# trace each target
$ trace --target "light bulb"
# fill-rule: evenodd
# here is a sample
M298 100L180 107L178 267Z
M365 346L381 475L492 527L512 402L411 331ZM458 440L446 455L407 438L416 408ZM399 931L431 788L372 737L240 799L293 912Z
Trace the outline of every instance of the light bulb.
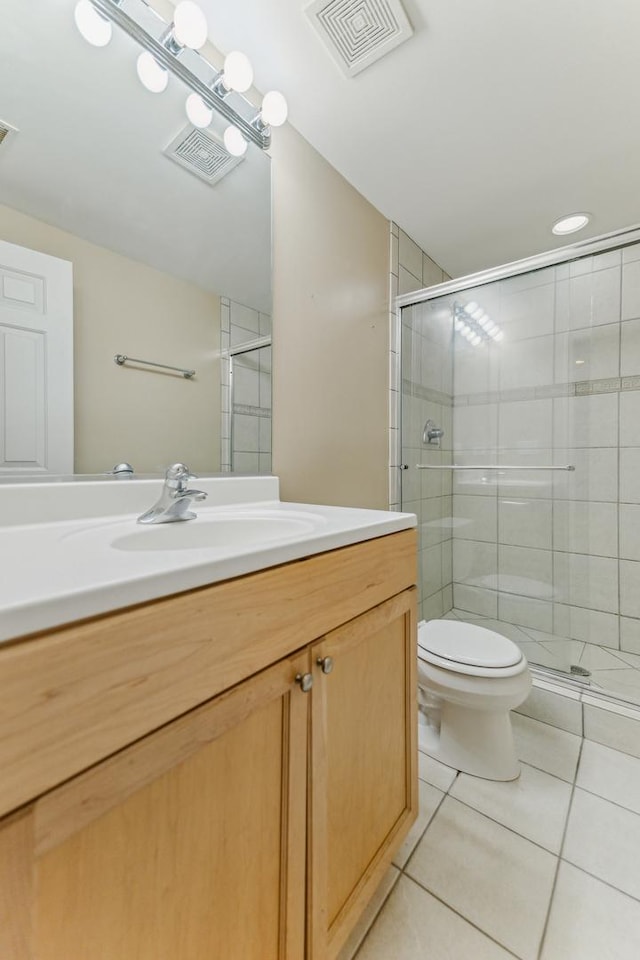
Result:
M474 311L478 309L478 305L476 301L472 301L466 304L464 308L466 312L471 316L474 312Z
M494 335L494 339L496 342L500 342L504 337L504 332L500 330Z
M166 89L169 77L168 71L161 66L149 52L145 51L138 57L136 66L138 77L145 88L151 92L156 93L161 93Z
M485 315L478 320L479 325L485 330L490 326L492 322L487 314Z
M475 346L479 345L482 339L478 334L476 334L471 338L471 343Z
M456 318L454 322L454 326L456 331L460 331L463 325L463 321L458 318Z
M228 54L224 62L223 79L224 85L229 90L234 90L241 93L246 91L250 88L253 81L253 69L249 60L244 54L238 51L234 51Z
M261 110L261 118L263 123L269 126L277 127L285 123L288 115L288 107L285 97L277 91L270 91L264 97Z
M490 322L484 329L489 336L492 336L499 329L497 325L492 322Z
M180 45L196 50L200 49L207 40L208 30L206 18L199 6L192 0L183 0L177 6L174 13L173 26L175 39Z
M481 317L485 316L485 312L481 307L477 307L473 312L471 315L473 318L479 321Z
M213 116L213 111L209 108L200 95L196 93L191 93L186 101L186 113L189 120L193 126L202 129L206 128L211 124Z
M246 151L248 144L241 132L236 126L228 126L224 132L223 138L226 150L233 156L242 156Z
M493 339L495 339L499 336L501 332L499 327L496 324L493 328L488 331L489 336Z
M80 33L87 42L96 47L102 47L107 45L111 39L112 33L112 23L101 15L89 0L79 0L75 7L74 16L76 25Z

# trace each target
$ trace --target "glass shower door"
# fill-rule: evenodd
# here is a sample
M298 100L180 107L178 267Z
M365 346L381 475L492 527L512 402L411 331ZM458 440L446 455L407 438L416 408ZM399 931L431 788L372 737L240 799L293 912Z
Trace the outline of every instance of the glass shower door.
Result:
M402 309L402 462L409 466L402 474L402 505L419 519L421 578L420 610L423 618L455 617L496 629L519 644L533 665L576 678L630 701L640 703L640 503L636 479L640 457L640 244L493 280L423 300ZM423 430L428 419L445 430L443 438L430 438Z

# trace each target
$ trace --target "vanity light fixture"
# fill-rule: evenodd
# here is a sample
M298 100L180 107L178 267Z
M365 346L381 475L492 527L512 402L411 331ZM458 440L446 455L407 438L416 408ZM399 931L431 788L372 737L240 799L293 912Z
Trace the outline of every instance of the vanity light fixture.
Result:
M136 66L138 77L145 88L151 92L156 93L161 93L167 88L169 77L168 71L158 63L149 51L143 51L138 57Z
M74 17L77 28L85 40L92 45L98 47L106 46L110 42L112 35L112 26L110 21L99 13L90 0L79 0L75 8Z
M187 98L185 107L187 116L191 124L196 128L203 129L207 127L211 124L213 117L213 111L203 100L198 93L192 93Z
M552 228L552 232L556 235L567 235L578 231L587 226L591 218L589 214L585 213L575 213L563 217L554 222Z
M208 34L208 27L206 18L200 7L192 0L182 0L175 8L172 32L176 43L181 47L187 47L193 50L198 50L205 44Z
M233 156L242 156L246 151L248 145L241 132L237 127L230 125L225 129L223 136L224 145L229 154Z
M248 58L239 51L232 51L225 59L223 69L217 78L214 87L221 96L225 97L232 91L243 93L249 89L253 82L253 69Z
M454 329L473 346L477 346L484 342L492 341L499 342L504 338L504 333L498 325L494 323L484 309L478 305L474 300L466 304L455 303L453 308L454 318Z
M94 46L106 46L111 38L114 23L144 48L137 62L137 74L146 88L157 94L167 88L170 72L180 78L191 91L186 101L186 113L192 125L201 129L211 125L214 110L229 122L224 138L227 150L234 156L243 156L250 140L262 149L269 148L272 128L283 124L287 118L287 102L281 93L273 90L266 94L259 110L243 95L253 83L253 71L247 56L235 50L227 56L222 70L218 70L197 52L206 42L208 31L207 21L200 7L192 0L183 0L176 6L172 24L168 24L151 8L146 0L79 0L75 9L75 22L82 36Z

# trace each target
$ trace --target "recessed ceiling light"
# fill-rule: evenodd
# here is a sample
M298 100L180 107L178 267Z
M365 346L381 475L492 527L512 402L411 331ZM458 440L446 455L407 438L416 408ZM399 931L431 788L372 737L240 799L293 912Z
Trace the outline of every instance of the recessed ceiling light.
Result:
M590 221L590 215L583 213L576 213L561 218L554 223L552 227L552 232L557 235L564 235L579 231L585 227Z

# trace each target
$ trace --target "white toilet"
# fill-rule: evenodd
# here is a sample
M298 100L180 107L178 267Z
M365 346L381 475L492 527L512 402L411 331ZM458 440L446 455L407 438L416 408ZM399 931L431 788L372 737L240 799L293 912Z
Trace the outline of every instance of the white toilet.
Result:
M519 765L515 751L509 711L523 703L531 688L531 678L526 658L517 645L507 638L483 627L456 620L437 620L421 621L418 628L418 670L420 718L419 735L421 749L429 755L458 770L486 779L504 781L519 777Z

